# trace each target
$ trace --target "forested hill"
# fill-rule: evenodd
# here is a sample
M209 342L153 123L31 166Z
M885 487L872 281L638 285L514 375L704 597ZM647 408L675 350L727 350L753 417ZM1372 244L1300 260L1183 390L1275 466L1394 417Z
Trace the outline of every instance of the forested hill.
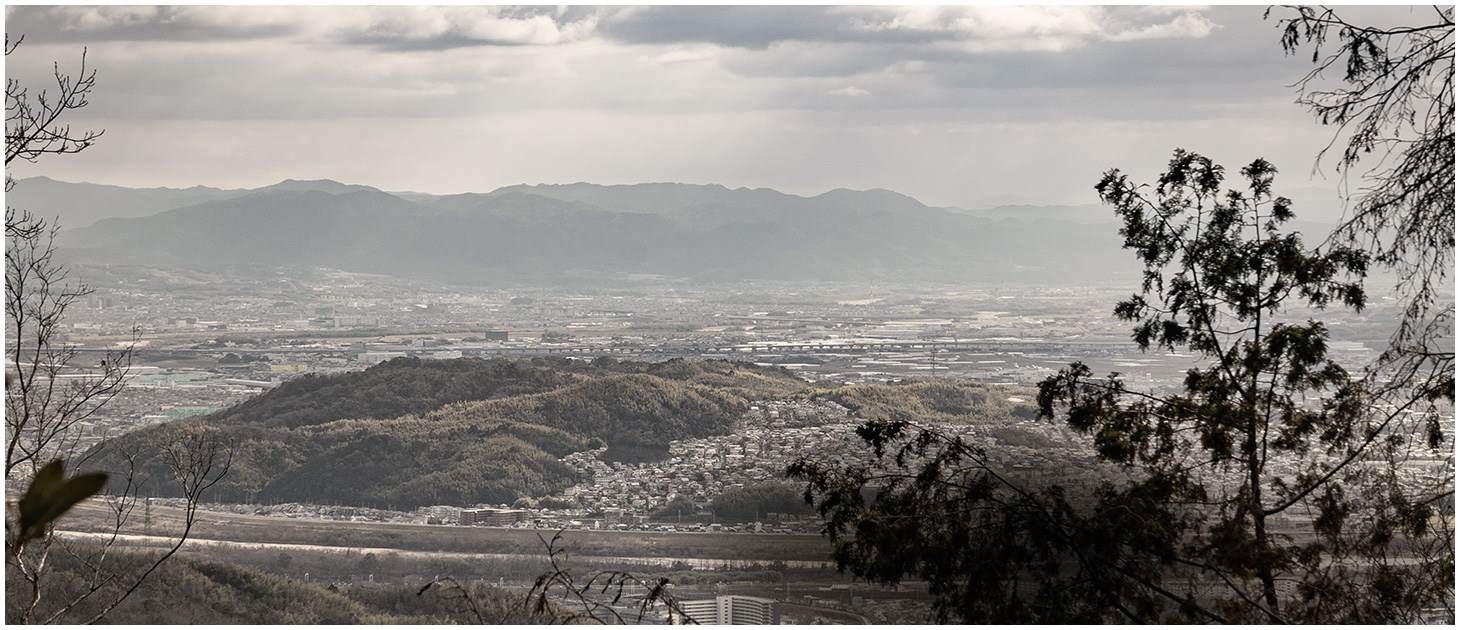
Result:
M232 564L178 556L163 564L143 582L138 590L101 618L101 623L125 626L187 624L225 625L246 624L290 625L343 624L454 624L477 623L481 620L514 624L549 623L552 618L547 615L531 616L521 606L524 595L477 582L469 585L480 616L465 610L436 589L422 594L416 584L351 588L341 591ZM154 562L157 552L111 552L107 565L125 578L101 583L96 595L81 599L77 606L59 620L67 625L100 613L108 602L118 601L124 589ZM78 587L96 579L76 556L58 553L52 556L53 572L42 585L43 596L35 617L46 618L59 603L73 601ZM19 591L8 591L6 601L8 615L27 600Z
M571 471L557 458L606 443L628 452L664 451L669 441L728 433L752 400L796 397L811 394L811 386L781 369L720 361L633 363L602 359L590 362L540 358L520 361L476 359L433 361L397 359L361 372L298 379L229 409L206 416L152 426L101 444L92 465L116 472L124 469L122 453L153 453L190 433L206 435L234 447L233 468L207 499L234 502L306 502L408 508L437 504L501 503L558 492L574 482ZM155 459L140 466L144 492L157 496L174 495L169 471Z
M211 414L148 427L101 444L87 466L117 472L126 469L124 453L154 454L190 435L202 435L233 447L232 470L204 499L211 501L254 503L304 502L409 509L429 505L495 504L556 494L576 482L570 469L558 460L568 454L607 445L606 460L653 460L667 456L668 442L730 433L753 401L821 397L838 402L866 417L942 422L1000 422L1032 415L1032 407L1010 394L1029 395L1008 387L938 379L911 379L895 385L872 384L841 387L808 383L779 368L723 361L620 362L606 357L588 362L554 358L426 360L402 357L359 372L299 378L233 407ZM176 496L171 471L158 459L139 462L143 495Z
M660 379L729 390L745 399L791 395L805 391L806 384L783 369L722 361L621 362L604 358L589 362L543 357L525 360L479 359L424 360L417 358L398 358L362 371L326 376L308 375L287 382L272 390L208 417L220 425L248 424L289 427L320 424L341 419L383 419L432 411L452 403L503 398L547 392L611 375L640 374Z

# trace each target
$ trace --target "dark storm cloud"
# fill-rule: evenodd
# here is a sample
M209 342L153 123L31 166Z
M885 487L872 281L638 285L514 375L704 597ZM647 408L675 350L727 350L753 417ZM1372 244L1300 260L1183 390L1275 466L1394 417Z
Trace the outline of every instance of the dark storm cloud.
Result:
M1003 121L1034 121L1077 117L1125 120L1140 118L1166 120L1238 115L1243 107L1281 106L1292 99L1289 85L1304 71L1306 60L1282 55L1275 20L1263 21L1261 7L1226 7L1204 11L1223 25L1201 36L1123 39L1083 37L1059 46L981 49L952 45L811 43L774 45L765 50L744 50L725 55L723 65L738 75L750 77L814 78L822 81L781 92L767 106L813 109L877 110L912 108L976 111ZM824 81L843 81L840 91L827 91Z
M1253 30L1247 22L1260 22L1260 7L1198 12L1181 9L1167 11L1138 7L1037 7L1021 13L1016 8L943 7L653 7L608 14L599 19L598 34L618 42L708 44L730 48L720 59L723 67L740 76L759 77L885 80L919 74L930 77L939 85L954 89L975 86L986 89L1046 88L1053 86L1076 88L1197 82L1229 76L1235 83L1252 79L1252 72L1270 73L1276 37L1264 39L1261 46L1248 46ZM1234 32L1207 19L1209 13L1241 24ZM1226 66L1235 56L1252 58L1252 68Z
M940 83L955 87L975 83L996 88L1059 84L1074 87L1095 87L1115 84L1220 81L1241 81L1288 72L1272 63L1275 51L1281 56L1275 29L1262 27L1261 8L1220 11L1236 28L1213 28L1199 35L1121 39L1083 34L1054 35L1036 34L1021 42L995 41L991 38L969 35L956 38L946 33L930 33L919 41L881 41L845 42L837 37L804 38L801 45L784 44L728 57L727 67L740 74L751 76L806 77L845 77L903 67L923 69L939 78Z

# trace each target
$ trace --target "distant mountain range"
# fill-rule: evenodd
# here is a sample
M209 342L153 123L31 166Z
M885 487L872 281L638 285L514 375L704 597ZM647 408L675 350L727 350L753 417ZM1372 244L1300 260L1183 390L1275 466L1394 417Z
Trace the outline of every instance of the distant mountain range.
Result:
M287 180L258 189L223 189L201 186L184 189L166 188L137 189L110 185L64 182L41 176L17 180L15 188L7 194L7 205L30 210L45 218L59 218L63 229L87 227L102 219L142 217L212 201L237 198L270 191L321 192L332 194L381 190L369 186L344 184L330 180ZM643 213L671 216L690 208L705 210L706 191L729 193L713 203L748 207L775 198L789 196L770 189L728 189L715 185L651 184L605 186L581 183L561 185L517 185L500 188L490 194L497 195L515 191L568 201L584 202L612 212ZM997 219L1059 219L1085 223L1104 223L1113 220L1110 211L1097 204L1070 206L1008 205L985 209L942 208L950 212ZM856 191L840 189L815 197L822 203L844 203L884 209L928 208L915 199L889 190ZM392 192L388 194L412 201L430 203L447 196L415 192Z
M359 190L375 190L365 186L348 185L326 180L312 181L288 180L260 189L222 189L200 186L185 189L163 188L138 189L109 185L64 182L45 177L17 179L16 186L6 194L8 206L29 210L46 219L58 219L61 226L67 229L89 226L100 220L110 218L132 218L148 216L168 210L186 207L221 199L227 199L276 190L308 191L317 190L334 194Z
M292 180L253 190L131 188L62 182L40 177L19 180L6 204L60 219L67 256L80 260L211 269L240 264L303 265L442 281L494 284L500 282L606 281L648 275L710 280L904 281L1062 285L1129 283L1138 271L1133 255L1122 251L1113 214L1096 206L1060 207L1011 206L980 211L929 207L908 196L885 190L834 190L809 198L771 190L663 183L606 186L590 184L508 186L488 193L440 196L417 193L389 193L367 186Z

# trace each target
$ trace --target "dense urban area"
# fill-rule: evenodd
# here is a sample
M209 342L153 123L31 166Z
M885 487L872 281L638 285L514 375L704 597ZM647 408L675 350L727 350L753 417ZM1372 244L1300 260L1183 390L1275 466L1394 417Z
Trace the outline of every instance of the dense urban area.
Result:
M95 438L138 426L219 409L298 375L352 372L402 355L425 358L554 356L589 360L600 356L651 361L673 358L715 358L779 365L806 379L847 383L878 382L927 375L1031 386L1076 359L1098 372L1120 372L1133 384L1158 391L1174 387L1193 360L1188 355L1140 351L1129 340L1128 327L1111 316L1112 305L1129 291L1115 288L959 287L908 287L743 283L706 287L666 279L621 290L589 289L574 291L525 288L474 291L426 286L382 277L315 270L308 281L282 277L225 287L155 271L119 280L111 269L89 269L99 290L68 315L72 341L88 356L128 342L133 328L139 336L128 389L88 429ZM1360 314L1324 313L1334 337L1329 350L1344 364L1359 365L1382 349L1393 314L1380 306Z
M128 385L101 413L85 422L82 448L143 426L220 410L303 375L354 372L394 358L525 357L659 361L675 358L727 359L783 367L807 381L882 383L926 375L1029 387L1076 359L1153 391L1172 391L1194 361L1189 355L1139 351L1109 309L1126 292L1107 288L967 287L752 283L700 286L668 280L639 282L623 289L467 289L425 286L382 277L314 270L302 279L283 277L217 288L202 279L84 267L99 289L69 315L70 341L82 350L82 361L137 338ZM729 435L673 441L666 460L638 463L603 460L604 446L561 458L576 473L577 483L550 500L512 504L436 505L405 512L345 504L203 505L208 513L313 521L568 531L818 535L823 524L808 510L768 511L748 518L715 513L713 501L727 491L782 484L787 466L802 455L824 461L867 461L870 452L854 431L864 419L831 401L815 400L758 400ZM824 560L781 560L779 566L813 571L829 582L817 586L748 582L679 585L681 599L712 602L718 597L775 598L782 621L851 623L928 621L926 593L848 583ZM942 427L987 450L994 464L1029 482L1090 483L1120 475L1062 426L1029 418L993 429L977 425ZM1324 314L1334 333L1332 353L1345 364L1361 365L1383 347L1389 315L1383 305L1361 314ZM748 571L768 567L768 560L684 559L674 566L687 571ZM1416 482L1448 474L1448 460L1410 462ZM665 511L676 497L691 500L694 509ZM1279 530L1302 531L1310 523L1274 522ZM338 585L376 582L373 572ZM178 502L160 497L148 503L163 508ZM672 568L643 561L647 571Z

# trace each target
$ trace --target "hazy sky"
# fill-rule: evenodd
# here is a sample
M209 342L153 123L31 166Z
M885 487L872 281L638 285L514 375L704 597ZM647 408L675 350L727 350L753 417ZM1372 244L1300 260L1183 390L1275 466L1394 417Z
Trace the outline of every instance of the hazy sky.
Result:
M11 174L140 187L257 187L282 180L326 178L400 191L481 192L516 183L630 183L660 181L766 187L808 196L836 188L897 190L931 205L983 206L1002 203L1096 204L1093 186L1105 169L1117 167L1149 182L1177 146L1208 155L1233 170L1260 155L1279 166L1279 187L1336 187L1335 180L1310 178L1314 157L1332 135L1292 101L1310 59L1283 55L1275 18L1263 20L1264 7L801 7L704 6L606 7L6 7L6 33L25 43L6 59L6 75L39 87L55 61L74 72L85 46L99 81L89 107L69 118L74 127L106 129L100 143L85 152L13 168ZM1342 13L1370 20L1425 20L1430 9L1347 7Z

